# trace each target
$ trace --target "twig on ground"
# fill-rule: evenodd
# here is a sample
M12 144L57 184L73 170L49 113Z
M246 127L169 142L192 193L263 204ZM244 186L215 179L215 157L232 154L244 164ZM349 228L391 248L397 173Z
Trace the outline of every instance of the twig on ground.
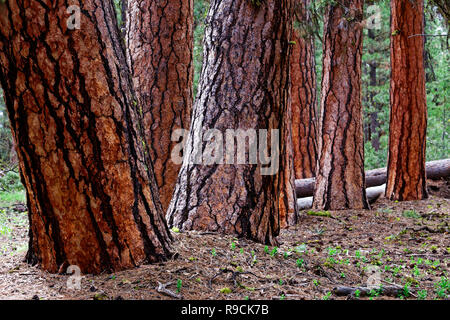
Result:
M166 288L168 286L172 284L172 282L171 282L164 284L163 284L158 281L158 286L155 288L157 292L161 293L176 299L183 299L183 297L181 294L177 294L170 290Z

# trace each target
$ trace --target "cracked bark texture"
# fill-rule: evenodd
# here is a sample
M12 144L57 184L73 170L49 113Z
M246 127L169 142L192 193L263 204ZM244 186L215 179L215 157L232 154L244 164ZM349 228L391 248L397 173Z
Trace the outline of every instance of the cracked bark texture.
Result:
M425 167L426 149L427 110L425 84L424 55L424 38L420 36L412 36L424 33L423 1L403 1L393 0L391 4L391 76L390 99L391 106L390 115L389 149L388 156L388 171L386 197L392 200L417 200L427 198L426 175Z
M200 80L198 97L194 105L191 126L186 144L185 155L172 201L167 212L168 226L175 226L183 230L207 230L236 235L265 243L275 243L280 227L280 207L288 208L297 204L279 203L290 198L294 199L294 190L292 181L292 195L280 197L286 187L285 181L286 159L286 142L289 128L285 128L287 121L283 121L289 107L289 43L292 26L292 5L290 0L265 1L259 6L247 0L212 0L206 22L206 28L204 44L204 61ZM212 128L219 130L225 136L225 129L279 129L280 146L268 151L280 154L279 171L273 175L261 175L261 164L194 164L198 149L204 150L206 142L197 143L197 136ZM270 146L271 135L267 139Z
M319 157L316 172L316 180L313 204L313 208L323 210L358 209L369 208L365 190L363 128L362 107L360 94L361 90L362 27L363 0L344 1L336 5L331 5L326 9L324 28L322 92L320 125L319 132Z
M51 272L65 271L67 265L78 265L83 273L97 273L128 268L144 263L164 260L170 253L170 235L164 219L150 160L142 146L143 134L140 129L138 113L133 106L134 97L112 1L88 0L70 2L81 7L81 29L72 31L67 28L67 6L53 1L8 0L0 5L0 81L5 93L5 99L27 195L30 229L29 249L26 258L29 263L38 264L44 269Z
M181 165L177 164L171 160L171 152L177 142L171 142L171 136L173 131L180 128L189 129L189 124L193 98L193 0L170 0L164 1L142 0L128 0L128 6L126 12L126 29L127 59L132 71L134 86L137 90L139 103L143 114L146 140L154 166L154 170L164 211L166 211L171 198Z
M311 18L307 9L311 0L301 0L296 2L296 17L299 24L299 28L294 30L292 39L296 43L292 46L291 65L291 88L292 110L292 137L294 149L294 166L296 179L302 179L314 177L317 158L317 148L316 105L317 101L316 86L315 53L314 38L309 31L311 27Z

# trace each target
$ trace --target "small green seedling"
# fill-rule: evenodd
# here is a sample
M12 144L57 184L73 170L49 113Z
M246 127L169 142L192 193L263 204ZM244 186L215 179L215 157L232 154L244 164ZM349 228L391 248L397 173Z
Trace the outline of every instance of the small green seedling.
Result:
M179 279L177 281L177 287L176 292L179 293L181 292L182 285L182 281L183 280Z

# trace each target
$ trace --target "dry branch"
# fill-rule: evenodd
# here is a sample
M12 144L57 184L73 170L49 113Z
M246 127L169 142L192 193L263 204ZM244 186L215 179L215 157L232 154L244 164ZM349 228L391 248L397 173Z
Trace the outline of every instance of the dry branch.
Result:
M386 185L384 183L383 185L375 187L367 188L366 191L368 201L371 203L375 202L378 198L384 194ZM303 210L308 209L312 207L313 197L304 197L306 198L301 198L297 199L297 204L298 210Z

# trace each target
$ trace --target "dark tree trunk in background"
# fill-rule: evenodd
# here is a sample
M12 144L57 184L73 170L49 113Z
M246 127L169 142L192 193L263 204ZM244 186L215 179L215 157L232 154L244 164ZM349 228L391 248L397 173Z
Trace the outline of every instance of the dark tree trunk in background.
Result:
M69 16L64 5L48 7L49 2L8 0L0 5L0 76L27 195L30 224L30 239L27 260L53 273L70 264L78 265L85 274L129 268L143 263L163 260L169 253L169 234L164 218L151 165L142 146L143 136L139 128L138 114L133 105L134 95L130 81L112 2L96 0L71 1L82 8L80 29L68 30L66 22Z
M296 17L300 26L299 29L294 29L292 40L296 42L292 46L292 51L290 67L291 75L292 124L292 135L294 154L294 166L296 179L310 178L314 176L317 158L316 120L316 84L315 55L314 37L310 31L311 25L311 19L307 9L311 0L301 0L296 2Z
M380 147L380 125L377 114L381 112L381 105L374 100L380 88L377 88L378 82L377 68L379 65L379 61L375 58L367 62L369 78L369 82L367 86L367 98L362 100L365 105L364 112L364 119L366 119L364 126L364 137L366 142L370 142L375 151L379 151ZM374 30L370 28L367 30L370 41L367 49L370 55L376 53L380 53L382 49L376 41L376 34ZM374 4L375 0L368 0L364 3L369 6Z
M294 153L294 148L292 130L292 114L293 114L290 101L288 101L286 111L283 115L282 121L283 121L282 127L284 131L282 135L283 139L282 146L284 149L283 157L279 160L283 160L283 166L285 169L280 175L281 185L285 187L280 187L279 207L280 227L283 228L296 225L299 217L296 204L295 187Z
M379 104L375 100L377 81L377 71L378 61L370 61L369 64L369 99L372 109L369 115L370 120L368 125L369 129L368 141L370 141L375 151L379 151L380 147L380 134L378 130L380 125L378 119L378 113L381 112ZM375 34L373 30L369 29L368 32L368 37L373 40L375 40Z
M362 29L363 0L356 1L341 1L339 5L329 6L325 15L324 34L324 49L322 90L321 113L319 133L319 159L316 171L316 182L314 195L313 208L322 210L355 209L369 208L365 191L363 128L362 109L360 93L361 89ZM349 9L346 13L343 6Z
M174 130L183 128L188 130L193 99L192 83L193 79L193 0L184 1L176 0L161 1L143 0L128 0L126 37L128 61L132 69L134 84L137 89L139 105L142 108L146 138L153 164L162 204L165 211L169 205L181 165L171 160L171 152L177 142L171 142L171 136Z
M280 199L294 198L292 181L292 195L279 196L286 191L285 176L287 147L285 142L290 138L284 136L290 131L283 120L289 110L289 46L291 27L291 0L265 1L258 5L246 0L213 0L210 5L204 42L204 62L199 87L199 95L193 109L193 120L186 146L186 153L167 217L170 225L185 230L207 230L239 235L264 243L275 243L280 227ZM270 130L267 139L258 139L258 148L268 143L270 152L279 162L279 169L268 175L262 175L263 166L258 156L258 164L239 164L195 163L197 149L204 150L210 143L208 137L199 143L196 137L215 127L222 136L225 144L226 129L257 129L256 135L262 133L258 129ZM276 136L272 129L279 129L279 143L270 148L271 138ZM221 148L214 153L220 157ZM206 155L204 160L211 160L210 156ZM291 206L285 202L284 208Z
M412 36L414 35L423 34L423 0L411 1L392 0L391 5L391 77L390 100L391 106L388 163L388 173L386 193L386 197L392 200L415 200L427 198L426 175L425 168L426 146L427 110L425 84L424 55L424 40L422 36Z

